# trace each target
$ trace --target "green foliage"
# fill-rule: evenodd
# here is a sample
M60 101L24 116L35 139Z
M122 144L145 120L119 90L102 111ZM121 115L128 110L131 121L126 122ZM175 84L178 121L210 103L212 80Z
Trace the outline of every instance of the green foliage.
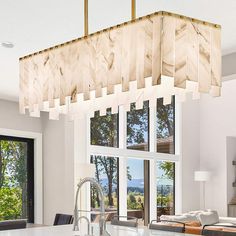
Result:
M26 155L27 144L22 142L11 141L5 140L1 140L0 143L0 188L4 186L5 187L13 187L11 186L19 187L23 185L26 181L27 179Z
M111 114L111 110L108 110L107 115L105 116L100 116L99 112L96 112L94 118L91 119L91 126L90 131L91 129L91 144L94 145L108 146L113 147L117 147L117 133L118 121L117 123L118 118L117 114Z
M130 173L130 168L131 167L127 166L127 178L130 182L132 179L132 177Z
M135 194L130 193L129 195L129 199L130 203L136 203L136 199L134 195Z
M174 98L172 98L172 104L168 105L163 105L163 99L158 99L157 102L157 137L159 138L163 138L173 136L174 132L174 109L173 101L174 103Z
M91 156L91 163L95 163L95 175L98 182L100 182L105 193L107 193L108 198L108 202L106 204L107 207L113 207L114 205L114 197L112 196L113 192L113 188L117 183L117 159L113 157L95 156ZM92 202L91 203L92 207L99 206L99 198L97 193L92 187L92 191L91 198ZM108 185L106 186L102 185L101 179L100 179L102 175L106 176L108 181Z
M157 199L157 204L158 206L169 207L172 205L173 205L173 194L169 194L168 196L163 196L165 195L158 194Z
M142 204L144 200L144 198L142 194L140 193L138 193L130 192L128 196L127 203L127 208L130 209L137 210L142 209Z
M15 219L21 217L25 217L23 210L25 214L25 209L23 199L26 199L26 191L24 191L26 187L27 177L27 169L26 160L27 144L23 142L12 141L4 140L0 140L0 220Z
M22 214L22 200L21 202L22 196L22 190L19 188L0 188L0 221L4 220L8 220L20 218Z
M132 103L130 112L127 113L127 140L128 144L132 144L136 143L140 144L145 142L145 135L148 131L148 111L149 107L148 106L148 102L144 102L144 106L143 109L139 110L135 110L135 105L133 104Z
M175 167L174 163L170 162L162 161L164 162L160 162L160 168L164 171L167 178L171 180L174 180L175 168L173 167Z

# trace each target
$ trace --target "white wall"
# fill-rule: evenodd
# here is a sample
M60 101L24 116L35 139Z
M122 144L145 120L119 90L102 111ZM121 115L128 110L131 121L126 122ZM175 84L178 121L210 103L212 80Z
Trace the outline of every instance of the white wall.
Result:
M225 76L229 76L231 75L236 74L236 69L235 65L236 57L236 52L231 54L225 55L222 57L222 73L225 78Z
M226 152L227 170L227 203L229 203L232 199L236 197L236 188L232 186L232 183L236 181L236 166L231 164L234 161L236 161L236 137L227 137L226 142Z
M18 104L19 103L2 100L0 100L0 128L11 129L27 131L36 132L42 133L42 126L40 118L32 118L27 115L23 115L19 114L19 108Z
M200 109L200 104L199 100L192 100L191 96L188 96L186 101L182 105L182 165L182 212L186 212L194 210L198 210L200 208L199 187L199 183L194 181L194 171L199 170L200 166L200 145L199 141L200 127L199 113Z
M73 214L74 196L74 130L73 123L67 120L65 116L61 116L59 121L49 121L47 112L42 115L43 133L43 154L44 162L43 166L44 170L44 224L49 225L53 225L54 218L56 213L62 213Z
M227 136L236 137L236 76L234 76L235 80L230 80L223 83L222 92L222 96L218 98L213 98L207 95L202 97L200 103L200 162L201 168L212 172L212 176L210 181L206 183L206 207L209 208L218 210L221 216L227 216L227 172L226 139Z
M66 213L73 214L74 196L74 127L72 122L67 121L65 117L60 117L60 121L49 121L47 113L42 114L41 118L32 118L27 115L20 115L19 110L18 103L2 100L0 100L0 128L34 132L39 133L43 133L43 179L44 185L43 190L44 207L43 205L44 224L52 225L56 213Z

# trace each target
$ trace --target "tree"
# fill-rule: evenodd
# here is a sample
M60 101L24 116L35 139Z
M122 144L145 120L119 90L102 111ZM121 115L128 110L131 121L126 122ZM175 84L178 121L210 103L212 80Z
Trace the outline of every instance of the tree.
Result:
M22 217L22 205L21 196L22 194L20 189L18 188L6 188L4 187L0 189L0 221L5 220L18 219L16 218Z
M95 112L95 116L91 120L91 128L90 126L91 134L91 144L93 145L97 145L113 147L117 147L118 141L117 143L118 118L116 114L111 114L111 110L109 110L106 116L100 116L98 112Z
M0 215L4 215L4 219L14 219L20 216L22 217L26 217L27 189L26 183L27 183L26 151L27 149L26 143L14 141L4 140L0 140L0 188L1 200Z
M162 161L164 162L160 162L160 168L164 171L167 178L171 180L174 180L175 168L173 167L175 167L174 163L170 162Z
M91 156L91 163L93 163L95 164L96 172L96 177L97 181L101 184L105 192L107 192L108 198L108 204L109 206L113 206L114 205L112 193L113 193L113 184L117 184L117 159L113 157L95 156ZM102 180L100 179L100 175L101 175L104 174L107 176L108 183L107 186L103 186ZM99 205L99 201L98 194L96 198L93 197L93 198L97 203L98 207ZM95 204L96 203L92 203L93 207Z
M140 144L145 142L145 135L148 131L148 102L144 102L144 106L143 109L139 110L135 110L135 104L133 104L132 103L130 112L127 113L127 141L128 145L136 144Z
M136 203L136 199L133 193L130 193L129 196L129 201L132 203Z
M173 136L174 132L174 108L173 101L174 103L174 98L172 98L172 104L168 105L163 105L163 99L157 99L157 137L159 138L163 138Z
M0 143L0 189L1 189L4 183L5 178L6 164L5 155L3 153L5 149L4 144L1 140Z
M92 158L92 163L94 163L96 167L96 177L98 181L102 184L100 181L100 177L99 174L104 174L107 176L108 182L107 190L108 196L108 204L109 206L113 206L114 204L112 195L113 189L113 184L117 184L117 159L113 157L94 156Z

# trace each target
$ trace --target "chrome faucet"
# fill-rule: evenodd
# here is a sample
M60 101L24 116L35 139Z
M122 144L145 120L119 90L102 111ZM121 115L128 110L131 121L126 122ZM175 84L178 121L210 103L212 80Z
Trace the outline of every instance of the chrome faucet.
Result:
M97 182L95 178L92 178L89 177L82 179L77 186L76 198L75 202L74 215L74 222L73 229L74 231L78 231L79 230L79 226L78 224L80 219L78 215L78 200L79 192L81 188L85 183L90 182L97 190L99 194L100 204L100 210L99 229L99 236L109 236L110 234L106 231L105 216L105 211L104 194L101 185Z

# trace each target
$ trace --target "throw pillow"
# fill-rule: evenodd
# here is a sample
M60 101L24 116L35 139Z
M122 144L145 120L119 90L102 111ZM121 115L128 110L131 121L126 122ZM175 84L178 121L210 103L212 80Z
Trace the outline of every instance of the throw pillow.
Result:
M219 223L219 217L217 212L215 211L210 211L212 212L208 212L200 213L198 216L198 218L201 223L202 226L207 225L211 225Z

